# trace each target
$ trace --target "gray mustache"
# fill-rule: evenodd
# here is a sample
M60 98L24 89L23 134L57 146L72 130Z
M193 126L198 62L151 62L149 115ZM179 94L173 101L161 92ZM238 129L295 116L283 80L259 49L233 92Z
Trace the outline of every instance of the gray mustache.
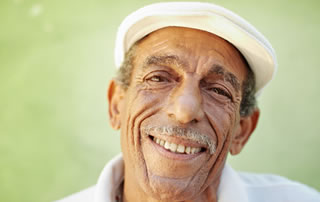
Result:
M216 151L216 147L213 141L205 134L203 134L193 129L189 128L183 128L172 126L151 126L147 127L143 127L142 130L145 134L150 134L152 131L161 135L166 135L176 137L181 137L184 139L197 142L197 143L206 145L208 147L210 154L212 154Z

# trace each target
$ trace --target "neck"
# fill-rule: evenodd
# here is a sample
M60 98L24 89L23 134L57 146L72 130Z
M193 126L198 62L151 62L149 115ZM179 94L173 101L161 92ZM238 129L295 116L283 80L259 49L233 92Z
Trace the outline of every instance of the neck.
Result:
M165 201L171 202L175 200L170 199L162 200L154 198L149 195L143 191L139 185L140 184L134 183L136 181L128 176L125 176L123 195L123 202L137 202L135 201L144 202L167 202ZM205 190L198 195L191 199L185 200L180 202L201 202L205 201L212 202L217 202L217 191L219 183L219 180L218 180L209 185Z

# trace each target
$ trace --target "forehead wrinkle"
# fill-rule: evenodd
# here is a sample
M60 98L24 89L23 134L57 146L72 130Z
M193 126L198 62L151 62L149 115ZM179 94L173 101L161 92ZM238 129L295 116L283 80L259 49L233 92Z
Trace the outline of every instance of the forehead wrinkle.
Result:
M218 75L223 76L224 80L228 82L232 85L235 90L239 92L240 90L240 83L234 74L230 72L226 71L225 70L221 65L217 64L213 64L211 68L209 69L209 73L217 74Z
M149 56L145 61L143 67L146 68L150 65L174 65L179 67L183 67L187 64L176 55L151 55L153 56Z

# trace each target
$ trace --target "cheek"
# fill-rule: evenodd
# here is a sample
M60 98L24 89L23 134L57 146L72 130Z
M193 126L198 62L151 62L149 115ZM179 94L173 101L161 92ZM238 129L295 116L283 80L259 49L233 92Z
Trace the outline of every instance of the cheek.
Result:
M218 142L218 147L221 146L228 137L232 132L234 128L236 113L236 107L229 104L226 104L208 103L209 102L205 103L205 111L206 113L212 128L214 129L217 136Z
M206 113L208 120L216 135L217 140L216 145L216 154L212 155L208 162L208 176L204 187L207 187L215 181L219 181L218 176L220 175L217 173L221 173L228 153L231 142L232 136L233 131L235 127L236 107L232 106L228 106L227 104L220 104L210 102L212 103L204 103L205 105L204 109Z
M128 89L128 96L126 99L126 104L125 102L126 107L124 107L126 110L124 114L125 114L122 120L126 120L127 122L128 123L133 122L138 118L144 114L142 113L153 108L157 107L159 102L160 102L160 96L156 96L156 94L153 94L143 89L143 87L137 86L138 89Z
M122 150L125 156L132 156L133 159L135 156L139 156L141 152L141 146L140 127L142 122L147 119L158 111L161 107L161 96L149 92L142 89L136 89L130 88L132 89L128 89L126 100L123 108L124 110L121 117L121 140Z
M125 109L124 114L121 121L122 125L121 126L121 144L123 155L124 161L126 162L125 167L125 175L129 177L134 181L146 192L151 192L149 186L148 187L149 181L147 170L147 166L143 155L142 148L142 142L143 137L141 137L140 129L142 124L143 123L155 114L161 109L163 101L163 97L145 90L141 89L128 89L125 105L124 109Z

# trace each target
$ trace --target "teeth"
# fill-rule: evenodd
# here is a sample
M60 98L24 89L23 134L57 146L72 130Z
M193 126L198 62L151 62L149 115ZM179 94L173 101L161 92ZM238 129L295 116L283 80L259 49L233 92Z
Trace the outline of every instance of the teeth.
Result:
M166 141L164 147L165 149L169 149L170 147L170 143Z
M185 149L185 147L186 146L182 145L179 144L177 148L177 152L182 153L184 153Z
M186 153L189 154L190 154L191 150L190 146L189 148L188 146L185 150Z
M193 147L187 146L187 147L183 145L179 144L171 143L167 141L154 137L153 140L154 142L168 150L172 151L170 152L178 153L195 154L200 152L201 150L201 148L199 147Z
M171 143L170 148L171 153L172 152L176 152L177 146L175 143Z
M200 152L201 149L199 148L191 148L191 154L194 154Z

